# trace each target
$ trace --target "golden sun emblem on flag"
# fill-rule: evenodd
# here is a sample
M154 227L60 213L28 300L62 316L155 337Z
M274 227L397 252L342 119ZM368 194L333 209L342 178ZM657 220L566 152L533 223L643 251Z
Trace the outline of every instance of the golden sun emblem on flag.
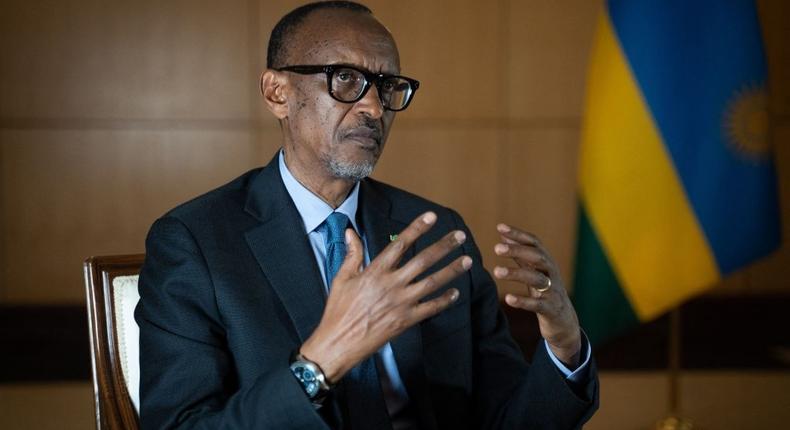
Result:
M736 92L730 101L724 115L724 127L725 137L730 147L740 156L752 162L758 163L767 160L770 155L770 143L768 133L768 120L767 97L764 86L751 86Z

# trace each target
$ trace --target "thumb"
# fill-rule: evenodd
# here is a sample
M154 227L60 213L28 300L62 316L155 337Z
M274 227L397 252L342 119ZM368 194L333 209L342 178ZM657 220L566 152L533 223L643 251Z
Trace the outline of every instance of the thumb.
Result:
M364 250L360 239L352 228L347 228L345 231L345 240L347 248L347 252L343 262L337 273L337 277L349 278L357 274L363 262L364 256Z

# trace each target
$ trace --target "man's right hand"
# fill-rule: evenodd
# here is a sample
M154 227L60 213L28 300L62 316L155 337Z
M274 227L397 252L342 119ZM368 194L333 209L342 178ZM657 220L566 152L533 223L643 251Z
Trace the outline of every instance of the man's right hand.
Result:
M391 339L413 325L442 311L458 299L459 291L451 288L440 296L423 302L422 299L471 267L472 259L468 256L461 256L443 268L413 284L414 279L466 240L466 235L461 231L453 231L418 254L401 267L397 267L404 253L418 238L432 227L436 220L434 212L427 212L416 219L363 270L364 252L363 245L353 229L346 229L347 255L332 284L323 316L317 328L299 350L302 355L320 366L328 380L334 383L340 380L345 373L379 349Z

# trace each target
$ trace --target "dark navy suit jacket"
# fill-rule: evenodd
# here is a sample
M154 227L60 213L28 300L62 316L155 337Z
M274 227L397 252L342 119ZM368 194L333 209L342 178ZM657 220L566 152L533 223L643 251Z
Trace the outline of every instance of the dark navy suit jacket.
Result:
M300 217L282 183L276 156L267 167L250 171L234 181L174 209L153 224L146 242L146 260L139 279L140 301L135 313L140 329L141 398L140 420L143 428L315 429L343 427L344 405L342 382L322 408L316 411L289 370L289 357L317 327L325 304L325 294L317 265ZM361 182L358 216L372 259L388 244L390 234L397 234L419 215L431 209L439 216L436 225L409 250L404 261L454 229L464 229L469 240L428 271L436 270L464 253L474 259L473 267L434 295L454 286L461 292L457 304L406 331L391 341L400 374L411 400L412 413L423 429L579 428L597 408L598 385L594 362L590 364L588 383L575 387L556 369L541 342L530 365L512 339L498 301L495 283L483 268L479 252L466 225L456 212L370 178Z

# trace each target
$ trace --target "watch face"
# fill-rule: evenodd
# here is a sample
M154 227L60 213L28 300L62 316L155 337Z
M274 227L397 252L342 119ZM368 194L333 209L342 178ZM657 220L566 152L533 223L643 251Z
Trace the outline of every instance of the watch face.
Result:
M292 367L292 371L303 387L307 395L312 398L319 392L319 384L313 371L305 366L295 363Z

